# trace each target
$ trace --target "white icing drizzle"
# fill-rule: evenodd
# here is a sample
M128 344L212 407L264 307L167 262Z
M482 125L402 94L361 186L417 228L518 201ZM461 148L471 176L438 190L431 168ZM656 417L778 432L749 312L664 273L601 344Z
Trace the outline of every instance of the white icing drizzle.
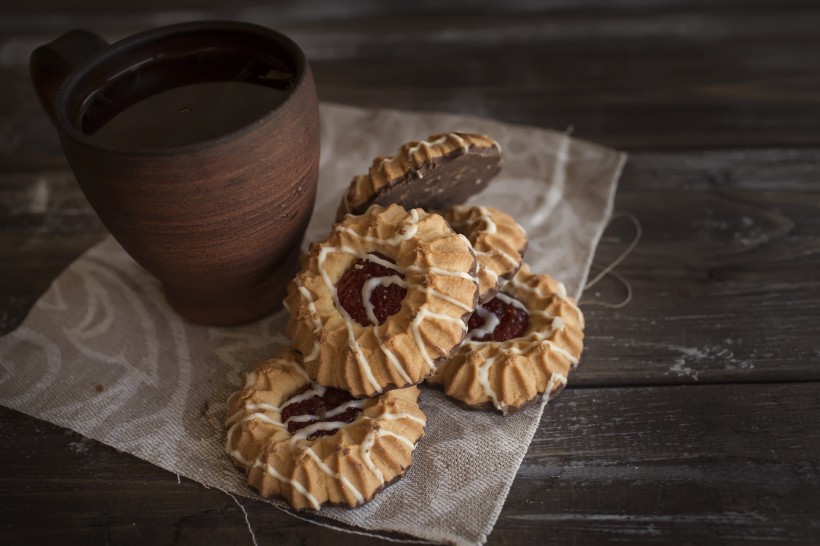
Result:
M565 285L561 282L557 282L554 294L561 300L574 310L581 326L584 327L585 321L583 314L578 306L570 300L567 294ZM515 277L509 282L513 287L536 295L541 298L545 298L540 289L540 284L533 287L522 282Z
M315 510L319 510L320 505L317 499L299 482L297 480L288 478L277 471L276 469L258 459L254 465L254 467L264 468L265 472L272 477L290 485L298 492L307 499Z
M248 415L237 421L228 429L226 437L226 446L225 448L226 452L230 453L231 440L234 432L242 423L253 419L257 419L273 426L280 428L284 428L285 425L281 423L281 419L274 419L261 412L256 412Z
M337 247L326 247L322 250L326 249L330 252L338 252L348 254L358 258L367 260L387 268L395 270L404 274L404 270L399 266L375 254L363 251L360 251L345 245ZM324 259L320 261L323 263Z
M462 329L466 330L467 326L461 318L454 317L447 315L432 312L425 308L418 312L411 322L411 328L415 340L425 362L431 370L435 366L428 353L425 345L421 337L420 325L423 320L428 317L433 317L441 320L453 322L459 324Z
M318 269L328 289L331 293L337 310L343 317L348 334L348 345L353 352L367 380L378 393L383 390L373 374L372 369L361 350L354 333L350 316L340 303L336 287L331 280L328 274L322 266L326 258L328 253L332 251L335 247L325 247L320 250L318 258Z
M477 259L476 266L476 274L477 278L480 278L481 274L485 271L493 278L497 281L499 276L494 270L490 268L486 268L482 267L481 263Z
M354 497L359 504L364 503L364 498L357 488L352 484L348 478L341 474L334 471L321 460L311 447L305 447L305 451L307 454L325 474L340 481L340 482Z
M391 276L374 277L370 278L363 283L361 295L362 299L362 303L368 319L372 325L377 326L379 322L375 314L375 309L371 299L375 288L379 286L387 286L394 284L404 287L406 285L403 279L397 275L389 275Z
M304 391L293 396L281 404L282 409L289 405L307 400L316 396L323 397L326 391L326 387L323 386L312 382L310 387Z
M467 339L468 342L478 342L483 337L492 333L500 323L500 319L493 313L489 311L482 305L478 305L474 311L485 321L483 325L468 332ZM532 314L522 302L502 292L498 292L495 297L505 303L523 311L528 314ZM481 342L485 344L490 342Z
M477 380L484 393L491 401L495 407L505 413L507 412L508 406L504 401L499 399L497 394L490 383L489 374L490 369L495 362L497 354L487 358L478 368L477 373ZM500 323L500 319L493 313L487 310L482 306L477 306L476 311L485 322L483 326L469 332L468 339L470 342L481 343L493 343L492 341L486 342L475 341L486 335L491 334ZM506 294L499 292L495 297L505 303L523 311L529 314L527 307L520 301Z
M553 372L551 375L544 392L542 399L545 404L549 402L551 395L556 383L567 384L567 377L557 372Z
M521 302L517 299L502 292L498 292L495 297L507 304L515 307L529 314L529 309Z
M257 380L257 372L253 371L245 373L245 381L243 386L243 390L249 388L255 384Z
M426 419L420 418L414 415L407 413L403 412L401 413L384 413L379 416L378 419L391 420L395 420L402 419L406 418L416 422L424 426L426 425Z
M451 271L431 266L426 268L414 265L411 265L406 268L407 271L411 271L423 274L430 273L446 276L461 278L472 282L476 282L476 277L466 272L458 271Z
M399 374L405 382L409 384L413 382L395 355L384 343L379 332L379 328L374 328L373 331L377 342L387 357L391 365Z
M573 368L577 366L580 360L574 356L570 353L564 349L555 344L550 341L546 341L551 350L552 350L563 356L564 358L570 362Z
M513 266L518 264L520 260L515 258L511 255L507 253L499 248L494 248L488 251L483 251L475 250L476 255L479 257L485 257L489 258L496 257L500 257L507 261L509 266ZM498 274L491 270L490 271L498 278Z
M228 443L225 451L247 468L256 467L263 468L268 475L291 486L308 500L314 509L318 510L321 506L317 499L299 482L283 475L270 465L263 462L261 458L252 463L243 457L240 450L230 450L230 441L235 424L228 432ZM296 441L305 439L318 430L333 430L365 420L381 420L390 421L402 419L408 419L425 426L427 420L405 412L398 413L384 413L374 418L363 415L352 423L330 422L317 423L301 430L292 436L289 442L293 445ZM382 486L385 482L383 474L372 460L372 451L378 437L393 436L413 452L417 445L407 438L390 430L373 428L360 444L360 453L365 464L379 480ZM339 481L354 497L359 504L364 503L364 497L346 476L334 471L321 460L310 445L305 445L305 452L317 465L319 469L327 475ZM326 418L343 412L349 407L362 407L368 400L361 399L350 401L328 412ZM309 392L315 392L313 388L293 397L289 401L296 401ZM281 422L278 426L285 426ZM246 417L250 418L257 414Z
M289 441L292 445L301 440L305 440L310 436L319 431L335 431L343 427L349 423L345 423L336 421L323 421L312 424L293 433Z
M414 146L407 149L407 156L411 155L416 152L421 148L425 148L429 153L432 146L443 144L447 141L448 136L452 136L450 135L446 134L435 140L427 142L423 140L419 142ZM459 139L463 147L465 142L457 135L452 135Z
M409 211L410 215L409 221L404 221L396 231L395 235L391 238L385 239L369 236L359 234L350 228L340 225L335 226L336 231L346 233L366 242L387 246L397 246L403 242L407 241L413 238L417 234L419 220L418 209L413 209Z
M375 287L385 282L419 290L458 306L466 311L471 311L472 307L431 288L408 283L398 275L411 271L422 274L434 273L438 275L462 278L477 284L476 277L466 272L447 270L435 267L423 267L413 264L405 268L368 252L359 251L346 245L333 247L329 246L321 248L318 254L318 269L327 288L330 292L336 308L343 318L348 334L348 345L353 353L365 378L377 393L383 389L373 374L373 370L362 351L355 336L352 319L340 303L337 289L323 265L330 253L337 252L348 254L360 259L365 259L397 272L397 275L367 279L362 288L362 301L368 319L374 327L378 325L370 298ZM337 226L335 230L348 234L366 242L387 246L397 246L415 236L418 228L419 216L418 209L411 209L409 219L404 220L394 236L386 239L362 235L345 226ZM423 308L411 322L414 338L428 366L432 368L433 364L422 341L419 329L420 321L427 317L434 317L459 323L466 330L466 325L462 319L430 312ZM300 293L308 300L314 327L314 342L312 350L305 360L313 360L319 356L319 335L323 324L314 311L316 306L311 307L313 301L308 291L300 287ZM376 340L390 363L408 383L413 383L407 372L392 352L383 346L376 327ZM469 241L461 236L469 246Z
M379 468L374 464L371 457L377 436L375 429L365 437L360 445L360 451L365 464L377 478L382 486L385 482L383 474Z
M560 282L557 283L556 293L560 299L568 305L575 311L579 321L581 327L585 327L585 319L579 307L571 301L569 299L567 295L566 289L564 284Z
M497 227L496 223L492 220L492 213L485 207L481 206L477 208L481 212L479 218L484 221L485 226L482 230L489 234L493 234L497 233Z
M407 289L412 289L439 298L460 308L467 312L473 312L473 307L434 289L422 285L410 283L396 275L382 277L373 277L365 281L362 290L363 305L370 321L374 325L378 324L373 306L370 300L374 289L378 286L387 286L391 284L395 284Z
M266 403L249 403L244 405L242 409L238 410L226 419L226 425L231 425L243 414L247 412L255 413L257 410L279 412L281 407Z
M579 360L570 353L555 344L548 339L554 332L552 329L545 333L534 331L524 336L501 342L490 341L484 342L471 340L465 341L464 345L473 350L476 350L488 344L495 344L501 350L510 352L521 355L526 355L533 350L537 349L541 345L547 345L550 349L555 351L565 357L573 366L577 366ZM529 339L528 343L522 347L520 346L522 342Z
M248 468L254 466L254 462L249 460L245 459L239 450L228 451L229 455L238 461L244 466Z
M316 498L298 481L287 477L278 472L275 468L265 463L260 458L253 462L244 458L239 450L233 450L229 452L231 457L238 461L247 468L263 468L266 473L279 481L290 485L299 493L304 496L315 510L319 510L320 504Z
M372 431L365 437L360 446L360 451L365 464L377 478L382 486L386 483L382 472L375 464L372 459L372 453L377 438L387 436L395 438L405 445L413 452L417 445L405 437L389 430L381 429L377 429Z
M555 332L564 330L565 323L561 316L552 316L545 310L530 310L523 303L507 294L500 292L495 296L505 303L516 307L532 315L540 315L551 321L548 332L531 331L527 335L502 342L490 341L485 342L476 340L492 332L499 323L499 319L481 306L476 307L476 312L486 321L482 327L470 331L464 344L468 349L475 350L489 344L494 344L499 351L504 351L519 355L526 355L543 344L567 360L573 367L577 366L579 359L549 339ZM506 413L508 406L505 402L499 399L489 380L489 371L495 362L498 352L487 359L477 368L477 380L485 394L496 408ZM549 393L553 390L555 381L566 383L567 378L561 374L553 372L547 385L544 397L545 402L549 400ZM532 287L514 279L511 284L515 287L544 298L538 287ZM566 297L566 289L559 282L555 295L576 309L580 316L580 311ZM530 341L522 346L523 341Z
M263 412L254 412L239 420L229 429L229 433L240 424L246 421L253 419L257 419L263 422L280 428L284 426L280 419L275 419L269 416Z
M507 263L502 267L514 267L518 265L520 261L520 255L518 259L503 250L496 245L486 251L474 249L475 254L478 259L477 263L476 276L480 273L489 276L492 282L497 282L500 275L495 269L495 267L489 267L482 265L482 261L488 261L497 257L501 258ZM494 235L498 233L498 227L493 219L493 215L491 211L484 206L475 207L479 212L478 218L469 222L468 230L473 231L476 224L482 224L476 229L490 235Z
M473 307L438 291L432 288L421 286L423 285L405 283L405 287L420 291L429 295L437 297L462 309L467 312L473 312Z
M532 293L541 298L545 296L541 293L540 284L533 287L522 282L515 275L510 281L510 285L517 289Z
M548 320L554 320L556 317L549 312L548 310L528 310L528 312L531 316L535 316L535 315L544 317Z
M388 436L393 437L405 444L411 451L414 451L417 445L411 441L407 438L401 435L385 429L380 429L372 432L374 432L376 436Z
M507 404L502 401L499 401L497 396L489 381L489 370L495 361L495 356L486 359L484 363L477 369L477 380L481 386L484 394L490 398L494 406L498 409L506 412L507 408Z
M301 422L318 421L322 419L328 420L331 418L341 414L351 408L362 408L366 400L360 399L356 399L345 402L325 413L324 417L312 414L296 415L289 418L283 423L286 425L291 422Z
M298 283L297 287L301 295L307 303L314 329L314 343L310 354L305 357L305 360L313 360L319 356L320 346L318 341L319 333L323 326L321 319L318 314L313 297L309 290L300 283Z
M493 313L484 308L482 305L477 306L475 311L484 321L483 325L468 332L467 339L469 341L477 340L489 334L491 334L500 323L500 319Z

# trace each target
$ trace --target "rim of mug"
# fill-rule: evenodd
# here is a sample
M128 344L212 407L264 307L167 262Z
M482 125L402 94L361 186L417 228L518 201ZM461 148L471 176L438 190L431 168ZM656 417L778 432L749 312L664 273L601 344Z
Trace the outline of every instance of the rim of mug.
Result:
M201 151L224 143L253 130L259 125L271 120L292 101L294 97L303 86L309 67L305 54L295 41L284 34L273 29L251 23L234 21L210 20L173 24L143 31L113 43L108 47L95 54L81 66L80 70L75 69L60 85L55 96L55 119L68 137L77 142L94 149L128 155L165 155ZM72 89L114 56L124 51L138 48L146 44L174 35L203 32L204 31L224 32L225 31L252 34L276 41L292 56L296 66L295 82L284 99L263 115L248 124L215 137L188 144L147 148L128 148L106 145L91 141L69 118L68 104Z

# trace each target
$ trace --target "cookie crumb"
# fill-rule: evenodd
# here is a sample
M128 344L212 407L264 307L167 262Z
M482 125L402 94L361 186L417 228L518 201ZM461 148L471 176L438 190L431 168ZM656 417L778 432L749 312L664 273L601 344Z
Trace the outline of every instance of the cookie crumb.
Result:
M97 393L102 393L104 390L104 385L100 384L97 384L94 388Z

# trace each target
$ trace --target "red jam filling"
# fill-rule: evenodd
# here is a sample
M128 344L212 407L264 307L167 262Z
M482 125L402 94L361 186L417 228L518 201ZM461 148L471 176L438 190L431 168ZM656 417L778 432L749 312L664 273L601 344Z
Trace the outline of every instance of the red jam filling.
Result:
M468 339L475 341L495 341L499 342L522 336L527 332L529 325L528 314L523 304L516 299L504 294L503 298L496 297L485 303L479 305L474 313L470 317L468 323ZM486 331L488 328L487 321L496 322L489 314L494 315L498 321L492 331ZM510 302L510 300L517 301L518 305Z
M292 417L306 415L316 416L316 419L301 421L291 421L287 423L288 432L292 434L310 425L320 422L332 422L351 423L358 417L362 410L356 407L347 408L344 412L326 418L327 413L354 398L346 391L327 387L323 396L315 395L313 397L286 405L281 411L281 421L285 422ZM335 434L337 430L318 430L307 438L311 440L317 437Z
M336 285L339 302L352 319L362 326L369 326L374 325L368 316L363 300L363 287L368 280L373 278L395 276L404 279L404 275L393 269L365 259L358 259L342 276ZM377 286L373 289L370 298L370 302L373 307L373 313L379 325L384 323L389 316L397 313L407 292L406 288L393 284L384 283ZM385 256L375 252L372 254L391 263L395 263Z

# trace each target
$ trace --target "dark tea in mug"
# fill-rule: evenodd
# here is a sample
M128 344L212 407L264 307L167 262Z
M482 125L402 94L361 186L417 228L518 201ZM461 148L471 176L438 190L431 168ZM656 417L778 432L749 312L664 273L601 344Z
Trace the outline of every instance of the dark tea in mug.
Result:
M280 308L287 286L299 265L300 244L312 212L318 178L320 135L318 104L311 72L303 52L291 39L267 27L228 21L205 21L172 25L139 33L112 44L89 31L72 31L33 51L30 64L33 83L43 107L55 124L65 155L86 198L114 237L133 259L159 280L169 306L188 321L210 325L236 325L256 319Z
M275 57L263 53L220 46L207 47L149 58L122 72L90 93L79 110L76 124L91 142L99 145L130 149L162 148L189 145L220 137L252 123L284 101L294 85L295 77L289 67Z

